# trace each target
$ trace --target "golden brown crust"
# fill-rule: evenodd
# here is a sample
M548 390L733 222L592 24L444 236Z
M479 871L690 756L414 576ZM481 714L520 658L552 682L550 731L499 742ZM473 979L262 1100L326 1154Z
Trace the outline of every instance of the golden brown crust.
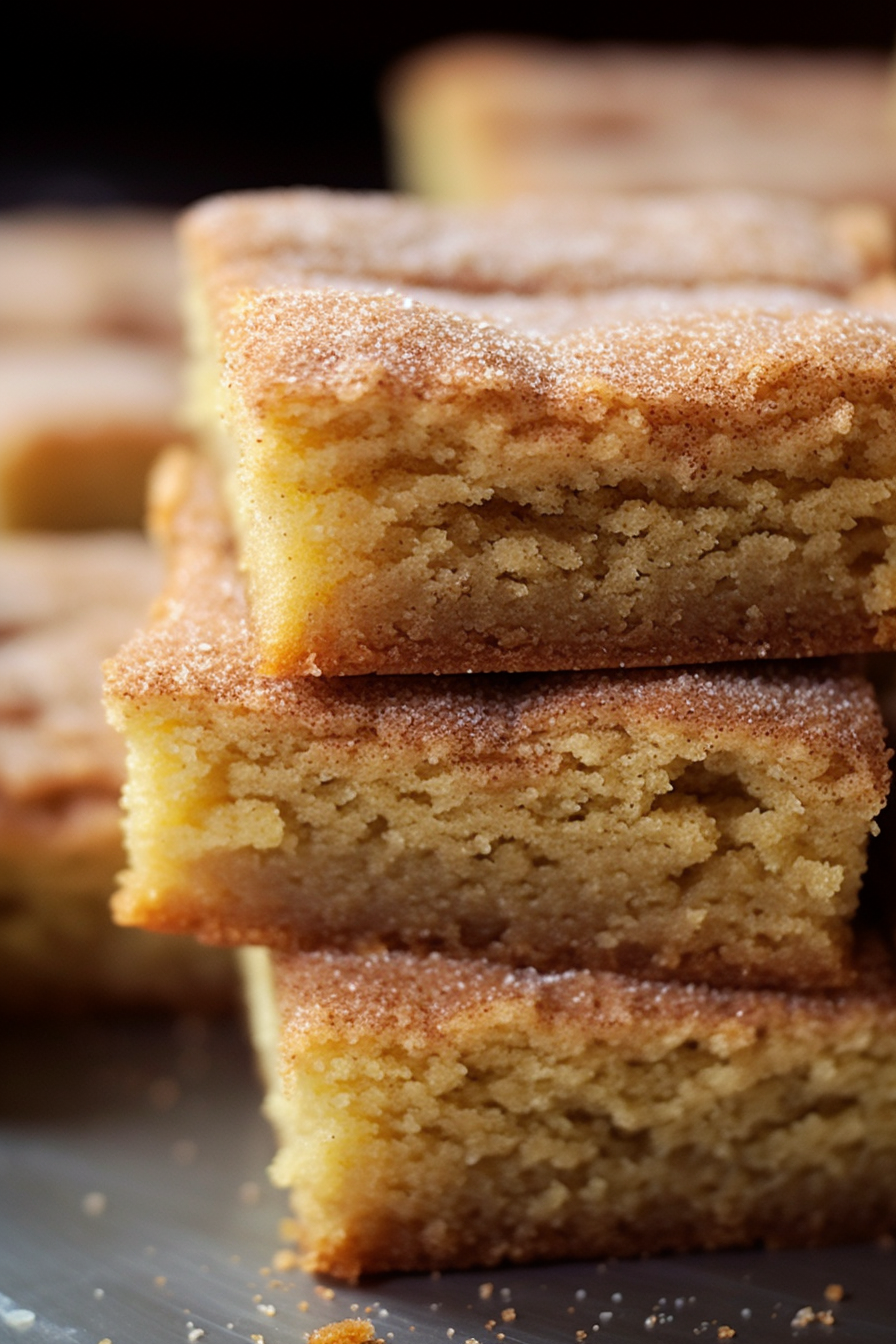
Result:
M819 1200L818 1183L809 1171L774 1201L767 1200L763 1208L729 1212L725 1217L694 1216L683 1201L673 1203L662 1197L639 1209L635 1220L607 1216L601 1228L540 1226L534 1234L525 1229L493 1231L479 1209L461 1228L446 1226L440 1245L422 1247L420 1225L404 1228L384 1215L382 1228L356 1227L333 1244L323 1242L302 1255L302 1266L308 1273L325 1274L354 1284L364 1275L400 1272L418 1272L581 1259L630 1258L763 1245L770 1250L839 1246L890 1238L896 1221L896 1202L893 1197L891 1162L857 1162L853 1174L864 1192L857 1198L854 1188L841 1188ZM300 1243L308 1245L299 1225Z
M685 480L730 469L711 434L749 434L824 414L839 397L845 404L880 398L888 406L896 370L896 323L842 310L796 313L742 309L726 312L671 313L548 339L481 318L392 295L373 295L326 289L315 292L279 290L244 299L223 335L223 380L259 429L263 416L317 400L350 405L375 392L392 397L450 402L488 393L496 405L508 400L537 413L558 436L575 423L589 426L594 436L591 454L609 451L596 432L615 407L635 405L661 435L650 445ZM756 470L776 465L774 440L757 445L763 456Z
M835 623L825 617L830 613L820 609L795 630L783 619L766 621L760 642L747 635L710 631L699 636L675 632L646 646L640 638L608 640L581 636L573 653L567 644L522 639L511 649L471 637L459 648L436 641L414 640L398 647L372 648L358 643L350 654L342 642L321 640L312 654L280 650L266 659L262 668L267 676L363 677L369 675L443 675L549 672L625 667L632 669L651 668L659 662L681 665L717 664L763 658L770 646L779 660L829 657L833 652L856 653L896 646L896 618L868 619L856 613L850 619L840 615Z
M811 995L688 984L661 984L606 972L570 971L549 975L525 968L512 970L483 961L456 961L434 954L423 959L397 952L362 955L326 952L273 956L281 1021L281 1056L284 1070L290 1070L301 1042L306 1038L337 1039L355 1042L385 1035L414 1049L434 1047L449 1035L472 1040L489 1024L506 1016L588 1040L624 1041L636 1036L645 1042L670 1030L684 1040L692 1030L702 1039L716 1036L729 1047L781 1030L799 1031L800 1023L821 1034L825 1022L873 1021L884 1034L896 1023L896 981L891 950L874 934L863 940L858 955L859 978L849 989Z
M234 706L299 722L311 736L347 738L374 734L385 744L451 739L459 755L485 756L562 722L579 720L586 705L590 723L658 722L671 713L704 734L728 734L738 719L770 743L813 743L836 748L853 764L864 762L872 790L886 791L888 775L882 750L883 728L870 686L860 677L826 664L796 667L772 663L692 669L670 668L555 676L313 678L280 679L261 676L230 536L209 469L189 455L168 457L156 477L155 529L167 535L170 575L150 628L140 633L106 667L107 699L138 702L163 697Z
M771 936L746 938L747 915L739 938L736 916L722 922L720 943L682 949L680 929L666 916L667 939L652 937L644 927L632 929L628 938L609 943L595 917L593 932L565 911L561 919L516 912L516 918L491 917L502 936L476 938L474 919L465 919L467 893L455 898L456 915L445 915L436 900L424 913L429 916L421 932L421 911L402 909L378 893L364 904L344 902L337 908L322 908L317 883L302 884L293 872L278 869L276 862L263 866L254 855L227 853L193 862L183 874L180 885L169 886L161 893L149 890L139 873L122 873L113 906L116 922L168 934L190 935L215 948L265 947L287 954L324 948L346 953L393 950L427 957L436 946L441 954L459 959L484 959L497 965L530 965L543 972L575 965L653 981L800 991L828 990L853 985L857 977L851 926L845 918L803 919L800 937L792 932L800 914L793 915L787 935L773 944ZM717 917L709 927L719 928Z

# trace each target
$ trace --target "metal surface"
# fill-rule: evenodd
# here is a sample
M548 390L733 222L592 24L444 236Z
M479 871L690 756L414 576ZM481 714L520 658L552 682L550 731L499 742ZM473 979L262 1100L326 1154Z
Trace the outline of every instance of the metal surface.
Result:
M0 1339L29 1344L165 1344L300 1341L317 1326L366 1313L381 1338L401 1344L570 1341L699 1340L735 1339L738 1344L798 1339L864 1344L896 1340L896 1252L889 1246L843 1247L820 1252L727 1253L426 1276L391 1276L348 1287L273 1267L288 1204L265 1180L273 1142L258 1112L260 1093L245 1038L236 1024L134 1019L0 1026ZM833 1312L834 1325L797 1315L803 1309ZM842 1284L846 1298L835 1304L824 1298L826 1285Z

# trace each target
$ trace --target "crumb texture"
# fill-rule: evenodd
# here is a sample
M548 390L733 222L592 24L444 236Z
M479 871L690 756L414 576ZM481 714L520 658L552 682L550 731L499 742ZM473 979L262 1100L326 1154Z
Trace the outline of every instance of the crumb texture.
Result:
M575 963L727 983L838 984L850 977L848 924L855 908L868 833L889 786L882 725L869 684L828 664L799 668L779 664L526 677L273 679L258 673L243 595L218 499L180 458L159 482L156 517L171 549L171 578L153 624L107 668L107 698L113 718L129 740L129 870L116 906L120 920L224 942L300 947L388 945L553 967Z
M269 986L280 1021L279 1078L266 1103L282 1140L273 1176L292 1189L311 1266L345 1278L372 1271L748 1244L813 1244L886 1230L896 1211L896 1158L886 1096L896 1077L892 1041L896 1002L887 958L869 968L862 988L840 996L793 996L640 984L632 980L577 972L554 978L429 958L281 957Z
M347 1318L320 1326L308 1336L308 1344L369 1344L377 1338L375 1328L368 1319Z

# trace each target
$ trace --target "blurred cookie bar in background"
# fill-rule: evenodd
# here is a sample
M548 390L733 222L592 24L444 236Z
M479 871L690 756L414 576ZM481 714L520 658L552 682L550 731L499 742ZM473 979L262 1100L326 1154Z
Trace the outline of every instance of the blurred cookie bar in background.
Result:
M179 337L177 298L177 266L170 215L166 212L137 209L57 209L11 211L0 215L0 337L30 335L109 336L177 344Z
M176 291L177 268L171 217L162 211L98 210L17 211L0 215L0 530L142 527L145 478L153 458L174 434L179 336Z
M97 528L142 526L146 477L153 460L174 435L174 412L178 383L177 351L161 346L87 337L79 340L23 340L0 342L0 530Z
M0 1010L54 1011L67 1006L105 1004L213 1007L229 1001L231 969L227 958L187 940L156 938L112 926L107 903L123 859L118 798L124 771L123 751L117 735L107 726L100 701L101 663L139 623L159 584L159 566L150 545L136 532L69 535L22 535L0 539Z
M823 200L870 199L896 207L896 136L890 64L884 53L777 50L751 51L709 47L586 46L510 37L471 36L428 47L405 58L393 71L384 89L384 113L391 144L394 181L404 189L443 199L495 199L531 192L676 189L734 186L801 194Z
M0 534L0 644L0 1010L54 1012L74 1006L213 1007L231 1001L231 967L226 957L176 939L149 938L113 927L107 908L117 872L123 864L118 802L125 764L120 743L106 724L100 701L101 664L138 625L156 590L160 573L151 548L142 535L144 484L150 463L174 433L178 354L175 257L170 217L160 212L99 211L13 212L0 217Z

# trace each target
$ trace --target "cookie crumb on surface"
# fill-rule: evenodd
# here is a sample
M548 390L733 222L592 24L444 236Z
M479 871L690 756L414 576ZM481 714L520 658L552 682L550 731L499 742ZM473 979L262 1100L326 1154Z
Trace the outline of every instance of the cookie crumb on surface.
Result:
M308 1336L309 1344L365 1344L376 1339L374 1327L370 1321L350 1318L320 1326Z
M816 1315L813 1309L809 1305L799 1309L791 1320L791 1326L795 1328L804 1328L816 1319Z

